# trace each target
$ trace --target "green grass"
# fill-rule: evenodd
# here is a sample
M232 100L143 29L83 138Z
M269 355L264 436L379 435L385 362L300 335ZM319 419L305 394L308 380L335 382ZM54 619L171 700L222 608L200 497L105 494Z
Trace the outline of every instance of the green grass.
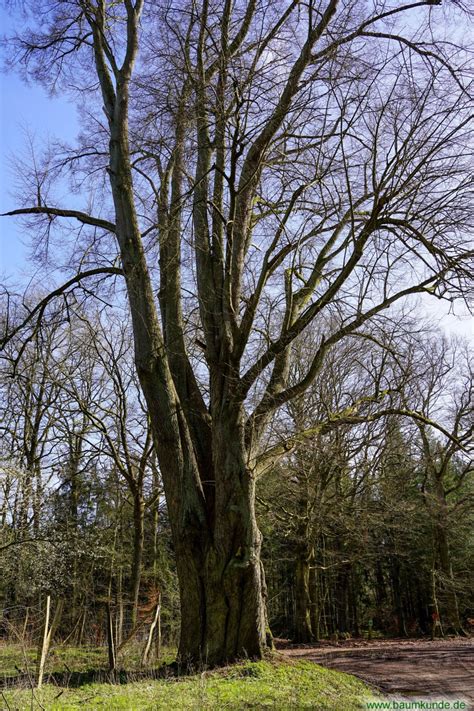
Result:
M53 644L49 652L46 663L46 673L59 673L67 671L78 672L84 672L92 669L99 670L106 670L108 665L107 648L90 646L77 647L58 644ZM15 676L20 672L35 674L38 651L37 647L24 647L19 644L0 644L0 676ZM133 671L141 668L141 656L144 644L130 643L118 655L118 667ZM176 649L164 647L161 652L160 663L169 663L176 657Z
M0 699L0 708L15 711L44 708L51 711L80 709L84 710L93 709L133 711L158 710L175 711L215 709L220 711L227 709L309 709L325 711L352 711L363 708L364 701L374 693L360 681L349 675L326 669L310 662L285 663L268 662L242 663L225 669L177 679L168 679L131 683L125 685L95 684L86 685L78 689L63 689L47 685L39 692L25 689L4 691Z

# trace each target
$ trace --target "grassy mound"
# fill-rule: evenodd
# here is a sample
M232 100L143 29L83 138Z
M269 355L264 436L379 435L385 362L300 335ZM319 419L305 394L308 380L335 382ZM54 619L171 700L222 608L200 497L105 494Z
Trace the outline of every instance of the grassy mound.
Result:
M310 662L285 663L275 662L247 662L224 669L187 677L137 682L124 685L96 684L86 685L78 689L64 689L47 685L40 692L24 689L3 691L0 706L15 711L44 708L48 711L82 709L124 710L128 711L163 710L170 711L215 709L220 711L227 709L315 709L323 711L354 711L363 707L365 699L374 694L362 682L349 675L327 669Z

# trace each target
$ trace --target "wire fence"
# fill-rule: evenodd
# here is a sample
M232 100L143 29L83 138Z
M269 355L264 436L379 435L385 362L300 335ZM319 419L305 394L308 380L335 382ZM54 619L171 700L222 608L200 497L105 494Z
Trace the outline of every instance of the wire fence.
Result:
M158 594L152 604L148 603L135 609L128 602L113 603L105 600L88 606L82 605L73 611L66 609L64 599L47 596L40 604L31 606L17 605L6 607L0 611L0 687L23 685L33 688L39 688L44 678L58 682L66 677L68 683L91 677L95 679L117 674L146 674L164 662L171 661L175 653L167 638L163 639L161 598Z

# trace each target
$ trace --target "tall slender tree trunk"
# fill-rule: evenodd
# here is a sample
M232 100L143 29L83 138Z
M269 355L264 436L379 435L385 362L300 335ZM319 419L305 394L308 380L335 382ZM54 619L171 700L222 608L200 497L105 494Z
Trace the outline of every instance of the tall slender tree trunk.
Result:
M72 433L69 444L69 458L67 475L70 489L69 496L69 521L74 537L78 536L79 526L79 467L82 451L83 444L82 433L78 434ZM78 563L76 555L73 560L71 602L71 620L77 619L78 600L80 596L78 589Z
M391 561L391 571L393 595L393 599L397 620L397 632L400 637L404 637L408 636L407 633L403 598L400 571L400 562L396 555L394 555Z
M448 508L443 481L443 470L432 469L432 477L434 492L434 508L431 504L434 521L434 537L438 571L441 573L439 587L441 607L446 611L446 622L443 626L445 631L451 631L457 634L464 634L460 618L451 558L451 554L448 534L449 526Z
M41 470L39 464L37 463L34 468L34 488L32 500L33 516L33 530L35 535L38 535L40 530L41 516L41 511L43 499L43 486Z
M307 490L302 498L301 505L301 513L307 515L303 517L303 522L298 533L299 542L295 564L295 632L294 637L295 641L304 643L314 640L314 631L312 626L311 611L312 602L311 587L311 563L314 563L314 550L311 543L307 512L308 506Z
M134 526L133 541L133 552L131 578L132 619L132 625L136 625L137 620L141 578L142 563L144 544L144 529L145 507L143 497L140 491L136 491L133 497L133 522Z
M116 600L117 613L116 616L116 627L115 634L116 642L118 647L121 645L123 638L124 609L123 592L123 570L121 565L118 571L117 577Z
M350 588L350 607L352 618L352 631L356 637L360 637L359 601L360 597L359 588L359 582L356 568L351 565Z
M448 623L445 627L445 631L451 631L457 634L464 634L459 613L459 609L452 566L450 550L447 532L447 522L439 519L435 524L435 532L439 561L439 567L442 574L442 581L441 590Z
M295 606L296 620L294 641L304 643L312 641L314 637L313 633L311 615L310 567L308 556L300 555L296 561L295 570Z
M310 582L311 604L311 626L314 641L319 641L321 636L320 631L321 624L322 604L323 597L320 590L321 583L317 568L313 565L310 570Z
M22 531L26 532L29 527L29 515L32 498L33 487L32 484L32 473L26 468L21 484L21 492L18 498L19 499L18 514L18 521L17 525Z

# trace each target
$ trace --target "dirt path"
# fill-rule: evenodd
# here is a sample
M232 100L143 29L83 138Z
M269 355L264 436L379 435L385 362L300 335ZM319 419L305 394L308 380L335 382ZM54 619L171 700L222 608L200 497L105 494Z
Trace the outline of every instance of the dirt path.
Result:
M474 639L422 640L407 640L395 639L381 641L351 640L347 642L297 646L282 643L278 645L285 654L294 659L306 659L330 668L353 674L379 689L385 694L408 696L415 700L432 696L455 700L469 700L474 705Z

